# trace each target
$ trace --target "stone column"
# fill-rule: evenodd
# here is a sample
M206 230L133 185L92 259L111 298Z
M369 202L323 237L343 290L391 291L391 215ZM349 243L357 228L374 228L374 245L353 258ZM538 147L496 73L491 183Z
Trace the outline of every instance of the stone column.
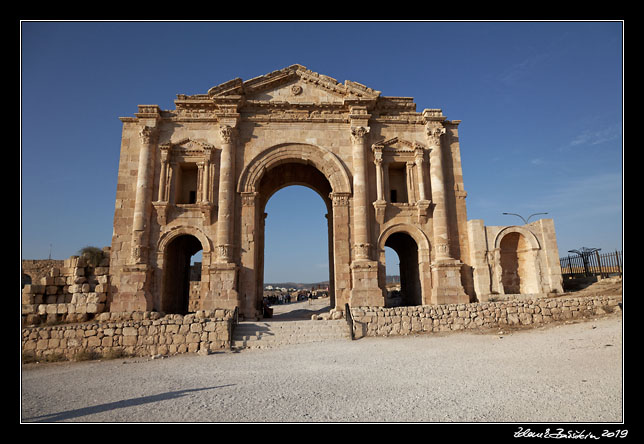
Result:
M407 202L413 205L416 201L413 183L415 182L413 180L414 172L413 168L415 164L413 161L407 161L406 164L406 176L407 198Z
M235 135L236 118L231 119L226 116L228 112L220 116L220 126L219 131L222 147L220 162L219 180L218 213L216 237L216 260L211 262L210 271L209 297L211 298L213 307L230 309L243 308L238 289L238 276L239 268L233 259L233 243L235 188Z
M383 169L382 162L383 164L382 153L382 148L377 147L373 146L374 158L374 163L376 167L376 175L377 197L377 202L385 201L384 192L384 186Z
M371 250L369 226L369 210L368 206L369 190L367 179L365 146L369 127L360 125L356 125L351 127L353 163L353 236L354 258L351 265L352 277L352 284L350 306L384 306L384 294L378 285L378 262L371 259ZM367 119L360 119L363 123Z
M166 149L161 149L161 168L159 184L158 195L158 202L164 202L168 200L166 190L166 184L168 172L168 150L166 146Z
M369 227L368 220L368 191L366 178L365 144L367 135L369 131L368 127L359 126L351 128L352 142L353 166L353 185L354 189L353 198L353 211L354 219L353 223L354 231L354 250L356 259L370 259Z
M424 174L423 164L424 158L424 151L422 147L415 147L415 163L417 171L418 178L419 198L420 201L426 201Z
M446 132L443 122L442 110L425 110L423 114L426 120L426 131L430 153L430 177L432 192L433 218L433 246L435 250L434 261L432 265L432 302L436 304L469 303L469 297L464 291L461 281L461 270L463 265L461 261L453 258L450 253L449 240L449 223L444 174L443 173L443 156L441 142L441 138Z
M433 225L434 241L436 253L436 260L451 259L449 248L448 221L446 206L444 182L442 152L440 141L441 137L446 131L441 122L432 121L427 124L426 129L429 147L430 147L430 177L432 192L432 201L434 205L433 216Z
M374 162L376 169L377 200L373 204L375 211L376 221L381 225L384 221L387 204L385 198L385 178L383 172L383 165L382 146L374 145L372 148L374 155Z
M220 165L219 188L217 232L217 249L218 255L217 262L222 263L228 263L232 261L232 248L234 212L234 137L234 128L228 125L222 125L220 128L220 135L222 144L222 148Z
M131 258L133 264L141 264L147 262L147 247L145 244L146 232L149 227L150 207L151 203L152 185L151 181L156 142L156 129L149 126L143 126L140 132L140 136L141 146L139 152L138 166L134 210L132 230L132 250Z

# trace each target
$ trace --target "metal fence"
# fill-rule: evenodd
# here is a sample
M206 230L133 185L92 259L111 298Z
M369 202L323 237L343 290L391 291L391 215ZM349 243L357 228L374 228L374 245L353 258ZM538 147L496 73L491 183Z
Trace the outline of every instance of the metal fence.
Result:
M588 255L577 255L564 257L560 258L560 263L563 277L578 277L599 276L603 277L612 276L622 276L623 268L623 259L621 251L600 254L598 250Z

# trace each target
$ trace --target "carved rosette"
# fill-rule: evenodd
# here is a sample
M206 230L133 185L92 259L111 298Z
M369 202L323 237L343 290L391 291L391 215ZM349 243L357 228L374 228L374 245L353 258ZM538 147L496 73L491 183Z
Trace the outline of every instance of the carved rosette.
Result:
M442 124L437 122L430 122L426 127L426 131L428 142L430 146L440 146L440 139L442 135L446 133L446 130Z

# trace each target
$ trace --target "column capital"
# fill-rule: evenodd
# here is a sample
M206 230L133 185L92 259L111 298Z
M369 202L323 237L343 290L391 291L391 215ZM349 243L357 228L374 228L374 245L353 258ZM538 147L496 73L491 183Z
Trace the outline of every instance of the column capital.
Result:
M142 144L147 145L151 144L156 142L157 131L156 128L145 125L139 130L139 136Z
M344 206L344 207L348 207L351 194L349 193L336 192L332 192L328 195L332 201L332 203L333 207Z
M234 138L235 134L235 128L232 126L225 124L219 126L219 133L221 140L223 144L229 144L233 143Z
M366 140L367 135L370 131L370 127L366 126L351 126L351 132L352 140L353 144L363 144Z
M440 137L447 132L442 123L432 121L427 123L425 128L427 137L430 146L440 146Z

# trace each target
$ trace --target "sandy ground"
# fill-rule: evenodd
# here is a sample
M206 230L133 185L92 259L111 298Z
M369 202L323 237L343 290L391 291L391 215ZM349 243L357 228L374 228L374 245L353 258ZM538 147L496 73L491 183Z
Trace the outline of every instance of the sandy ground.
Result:
M431 334L405 337L375 338L285 346L281 348L216 353L208 356L184 355L161 359L134 358L105 361L23 365L21 373L21 422L501 422L505 423L546 422L618 422L623 421L622 312L605 318L512 332ZM282 310L300 314L301 303Z

